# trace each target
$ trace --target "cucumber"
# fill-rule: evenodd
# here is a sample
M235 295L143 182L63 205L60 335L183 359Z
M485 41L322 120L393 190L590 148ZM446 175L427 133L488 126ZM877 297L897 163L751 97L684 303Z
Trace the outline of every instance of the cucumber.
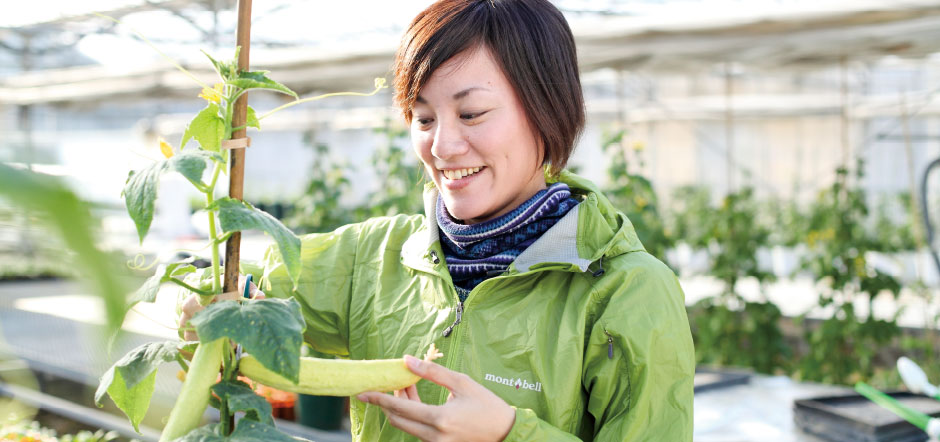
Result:
M351 396L367 391L380 391L384 392L401 389L414 384L421 378L410 371L407 367L404 359L356 360L322 359L318 358L302 357L300 366L299 383L295 384L291 381L267 369L251 355L244 355L239 362L239 369L242 374L261 384L281 390L312 395L329 396ZM442 355L432 346L424 360L432 360Z
M209 343L202 343L197 347L179 395L160 438L160 442L171 441L185 435L198 426L207 407L211 393L210 389L216 382L222 362L225 338L221 338Z

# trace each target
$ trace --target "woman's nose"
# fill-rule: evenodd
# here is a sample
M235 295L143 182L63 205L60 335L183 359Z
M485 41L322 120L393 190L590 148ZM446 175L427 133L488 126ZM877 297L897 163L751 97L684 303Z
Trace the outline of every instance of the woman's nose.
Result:
M431 148L431 152L434 157L444 160L450 159L466 153L469 149L469 144L464 134L456 124L448 122L440 122L437 126Z

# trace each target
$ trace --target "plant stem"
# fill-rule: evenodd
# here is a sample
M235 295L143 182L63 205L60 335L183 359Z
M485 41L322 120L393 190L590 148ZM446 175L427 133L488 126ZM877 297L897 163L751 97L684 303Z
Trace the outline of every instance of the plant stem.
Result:
M257 118L259 121L279 111L302 103L319 100L325 98L337 96L361 96L365 97L374 95L386 86L377 86L371 93L351 92L345 92L329 93L295 100L280 106L264 114Z
M171 282L176 284L194 293L198 294L202 296L211 296L217 294L206 290L202 290L192 286L188 284L182 280L172 277L168 277L162 282Z
M212 257L213 283L213 294L220 294L222 287L221 282L220 258L218 246L218 236L215 218L215 210L210 208L214 202L214 191L222 166L216 162L212 179L209 185L209 192L206 193L207 207L208 215Z
M209 343L201 343L194 354L190 368L160 439L161 442L172 441L188 433L200 423L210 397L210 389L217 377L224 347L228 343L224 337Z
M227 395L220 395L220 403L219 408L220 416L221 434L228 435L232 432L233 428L231 428L232 420L228 404L228 399ZM231 346L226 346L227 348L223 349L223 364L222 381L233 380L232 371L234 362L234 358L232 353Z
M216 244L221 244L225 243L234 232L228 232L216 240L215 241Z

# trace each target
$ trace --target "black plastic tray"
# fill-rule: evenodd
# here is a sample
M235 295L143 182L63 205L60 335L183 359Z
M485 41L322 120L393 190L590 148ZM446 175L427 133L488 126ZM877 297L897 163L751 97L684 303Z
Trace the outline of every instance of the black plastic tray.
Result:
M697 367L694 378L694 392L697 394L712 390L730 387L749 383L752 373L746 371L722 369L703 367Z
M887 410L858 394L818 397L794 401L794 421L798 428L807 433L835 442L920 442L928 439L924 432ZM903 404L932 416L940 416L940 402L929 397L908 392L888 392L887 394Z

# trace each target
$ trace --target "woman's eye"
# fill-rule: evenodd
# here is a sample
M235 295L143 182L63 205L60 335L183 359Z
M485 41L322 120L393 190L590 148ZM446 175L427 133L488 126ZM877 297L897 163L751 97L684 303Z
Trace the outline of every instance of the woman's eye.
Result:
M460 118L466 120L471 120L478 117L484 113L480 112L478 113L464 113L460 115Z
M433 119L425 118L418 118L414 120L421 126L426 126L432 122L433 122Z

